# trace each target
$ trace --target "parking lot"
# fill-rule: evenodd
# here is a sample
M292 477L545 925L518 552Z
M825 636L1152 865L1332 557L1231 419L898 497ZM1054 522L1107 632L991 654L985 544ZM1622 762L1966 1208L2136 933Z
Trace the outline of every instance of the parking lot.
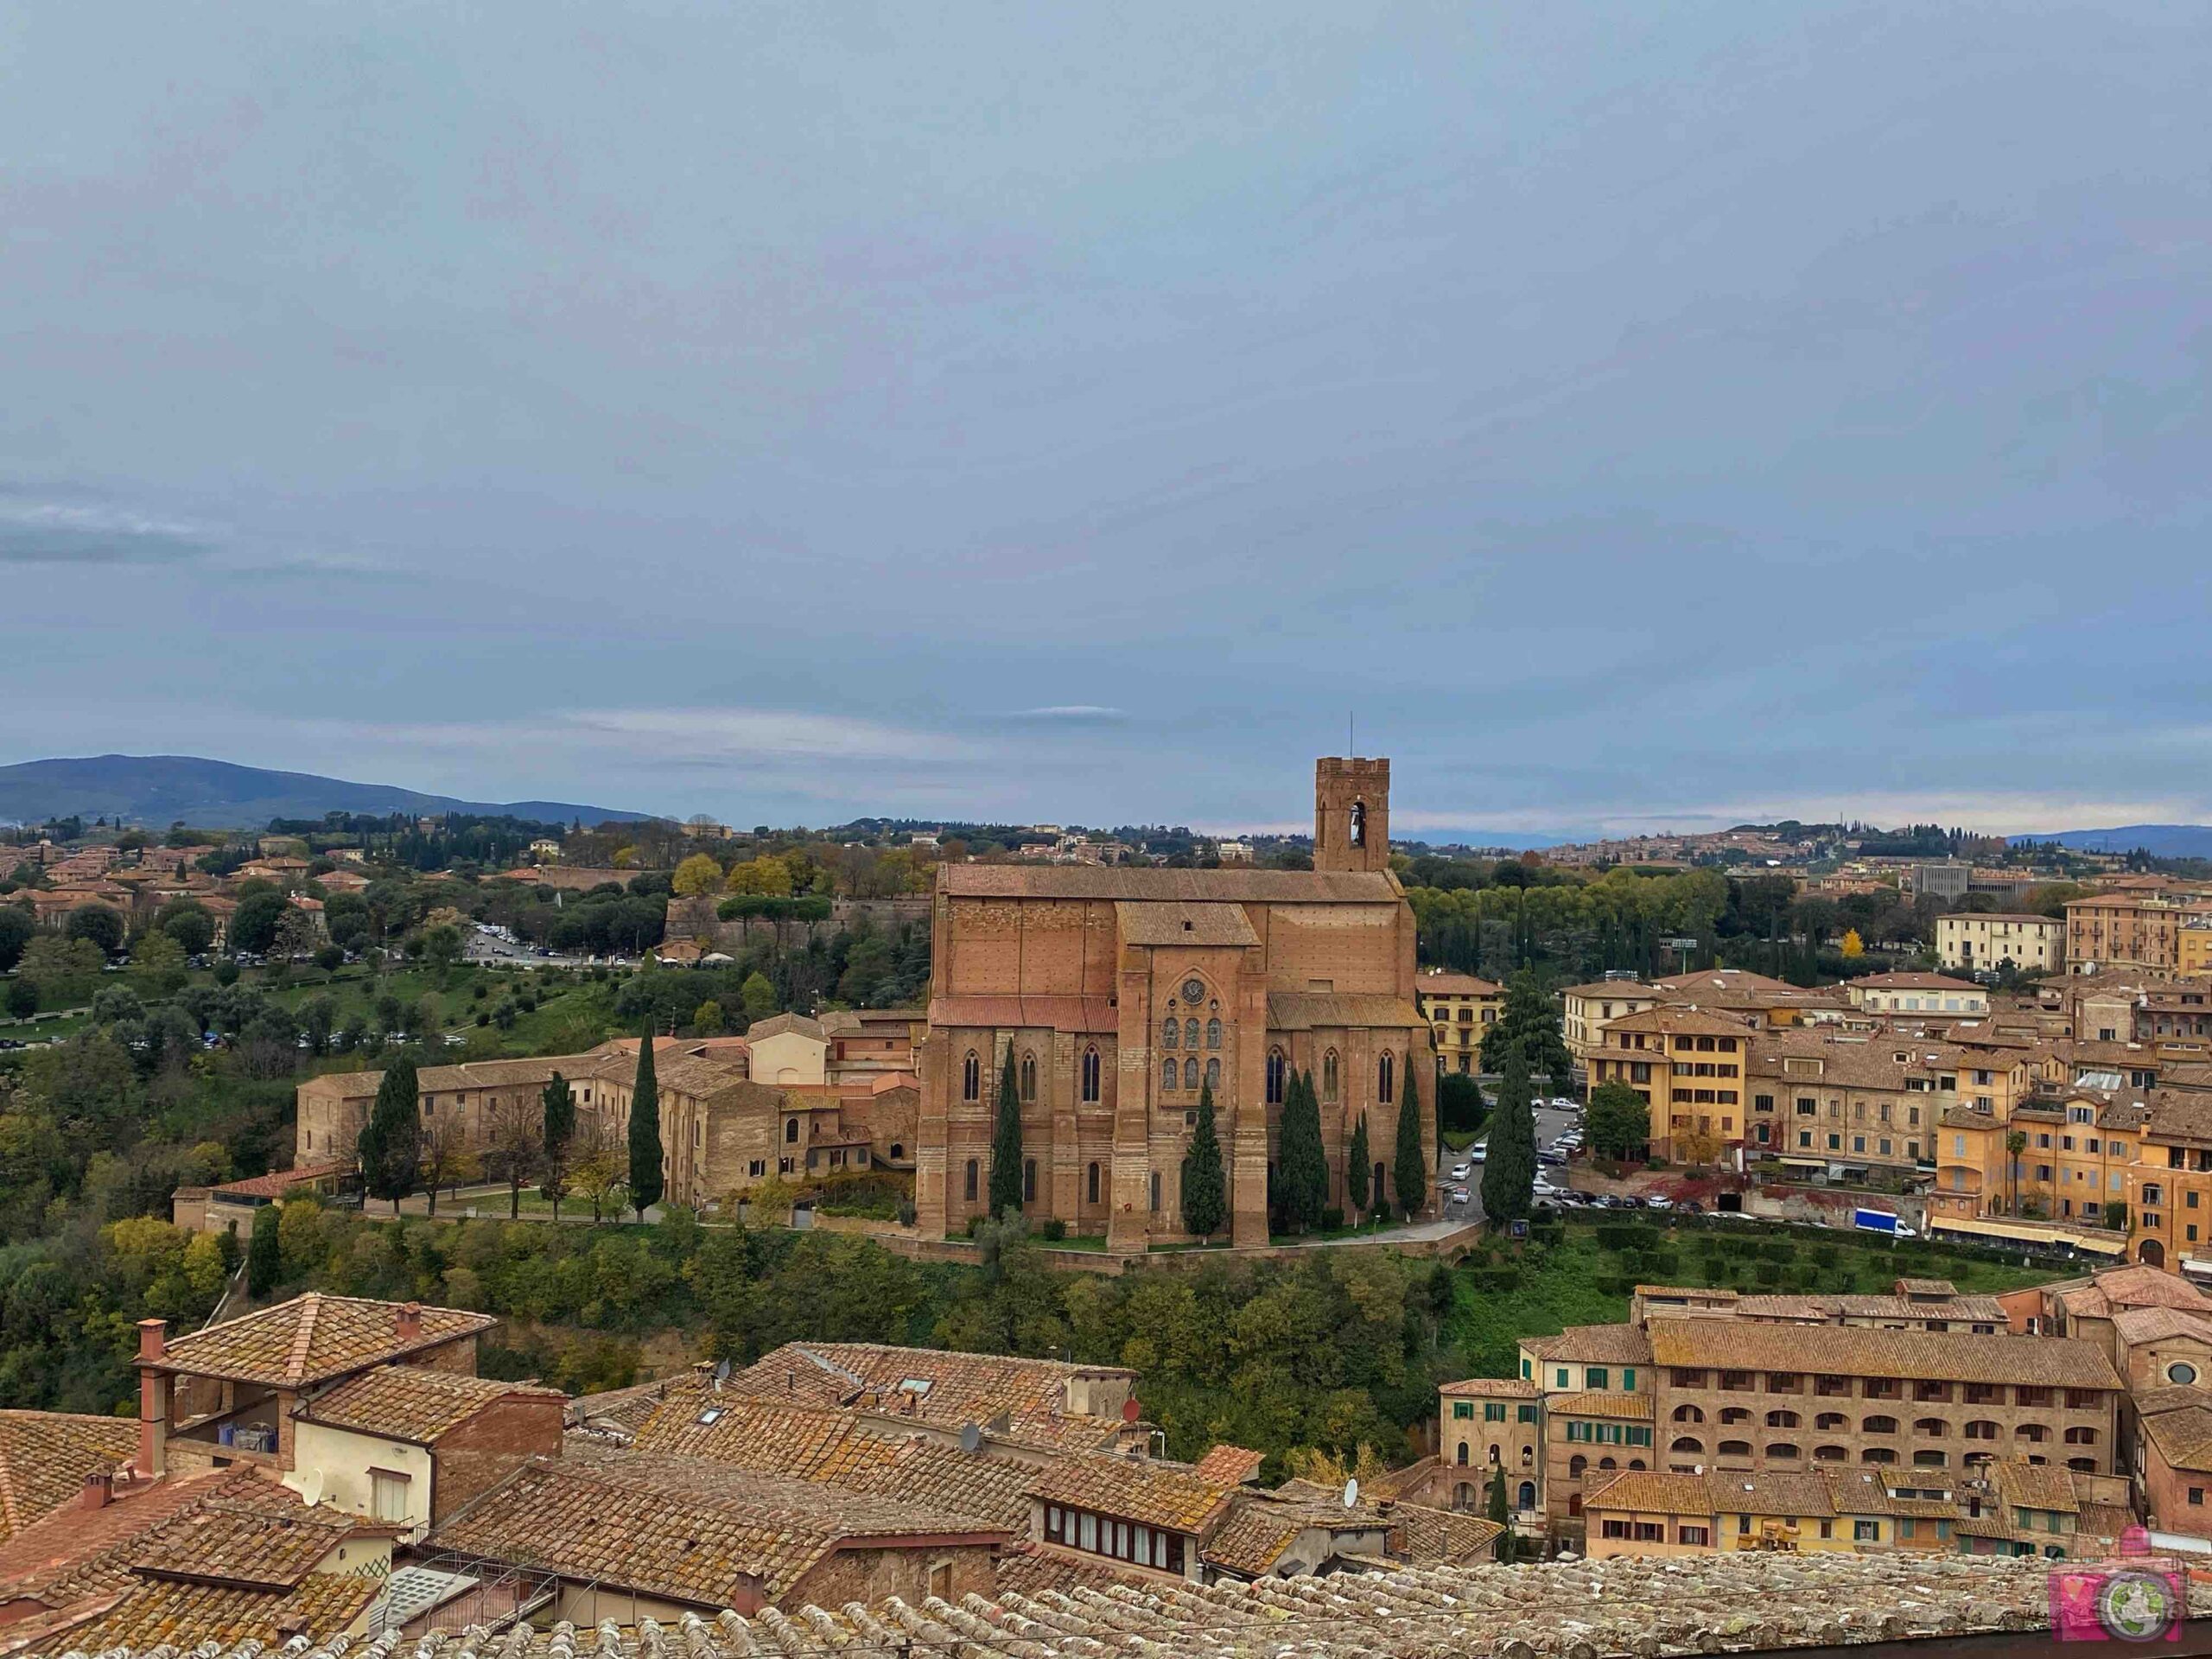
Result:
M1455 1178L1452 1172L1470 1160L1468 1154L1454 1154L1446 1149L1443 1155L1443 1172L1439 1180L1446 1196L1445 1211L1448 1219L1465 1222L1481 1221L1480 1184L1483 1168L1481 1162L1471 1162L1464 1178ZM1541 1154L1557 1147L1560 1136L1580 1125L1582 1120L1580 1108L1571 1111L1554 1106L1548 1100L1538 1102L1533 1113L1535 1139L1539 1153L1539 1197L1542 1196L1541 1184L1547 1182L1563 1188L1567 1184L1563 1166L1541 1162ZM1463 1201L1454 1195L1462 1186L1467 1194Z

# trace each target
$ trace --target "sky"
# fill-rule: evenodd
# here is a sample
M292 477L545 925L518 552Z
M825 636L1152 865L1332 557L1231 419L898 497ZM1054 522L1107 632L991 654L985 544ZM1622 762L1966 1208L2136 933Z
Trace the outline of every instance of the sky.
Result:
M2212 616L2212 10L2201 2L1849 3L1297 1L1211 4L118 4L0 10L0 762L104 752L193 753L489 799L548 798L745 823L836 823L860 815L1265 829L1309 826L1313 755L1390 755L1398 834L1583 835L1777 817L1928 819L2009 831L2212 818L2207 626Z

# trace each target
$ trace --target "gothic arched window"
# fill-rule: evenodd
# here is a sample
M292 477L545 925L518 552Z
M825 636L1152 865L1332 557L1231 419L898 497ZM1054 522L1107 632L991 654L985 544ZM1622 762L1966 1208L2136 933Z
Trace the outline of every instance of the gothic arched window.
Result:
M975 1102L980 1098L980 1061L976 1052L971 1049L965 1054L963 1069L962 1099L965 1102Z
M1101 1189L1101 1166L1094 1160L1087 1166L1086 1183L1087 1202L1096 1204L1100 1201Z
M1366 843L1366 810L1363 802L1356 800L1351 804L1350 810L1350 844L1354 847L1363 847Z
M1194 1017L1186 1020L1185 1029L1185 1046L1194 1049L1199 1046L1200 1039L1199 1021Z
M1281 1104L1285 1098L1287 1068L1286 1058L1281 1049L1270 1049L1267 1058L1265 1074L1265 1100L1268 1104Z
M1087 1046L1081 1059L1081 1100L1088 1103L1095 1103L1101 1098L1101 1061L1099 1053L1096 1046Z
M1024 1103L1033 1103L1037 1097L1037 1063L1033 1052L1025 1052L1020 1066L1020 1096Z
M1376 1098L1382 1103L1391 1103L1394 1098L1395 1072L1395 1056L1386 1049L1378 1058Z
M1162 1047L1172 1048L1179 1045L1180 1034L1180 1026L1176 1018L1171 1015L1163 1019L1160 1033L1160 1044Z
M1222 1046L1223 1028L1222 1022L1217 1017L1209 1019L1206 1028L1206 1046L1211 1049L1219 1049Z
M1199 1063L1196 1057L1185 1058L1183 1064L1183 1074L1184 1088L1194 1091L1199 1087Z
M1217 1058L1209 1058L1205 1064L1205 1081L1208 1087L1217 1090L1220 1088L1221 1077L1220 1060Z
M1322 1068L1322 1096L1325 1101L1335 1102L1338 1096L1338 1058L1336 1050L1331 1049L1325 1053Z
M1161 1065L1161 1086L1164 1090L1173 1091L1177 1088L1179 1075L1177 1063L1173 1058L1162 1059Z

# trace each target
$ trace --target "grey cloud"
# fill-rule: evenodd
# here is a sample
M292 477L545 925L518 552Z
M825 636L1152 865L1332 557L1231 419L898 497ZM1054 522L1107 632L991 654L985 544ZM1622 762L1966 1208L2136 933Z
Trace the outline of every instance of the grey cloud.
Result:
M92 566L155 565L180 563L203 558L213 548L211 538L197 528L111 507L0 498L0 563Z

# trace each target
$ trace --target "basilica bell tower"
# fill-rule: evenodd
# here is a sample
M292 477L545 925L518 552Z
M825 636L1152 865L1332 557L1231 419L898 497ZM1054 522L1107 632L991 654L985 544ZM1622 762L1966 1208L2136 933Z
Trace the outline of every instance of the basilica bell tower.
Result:
M1383 872L1389 868L1389 760L1325 756L1317 760L1313 868L1318 872Z

